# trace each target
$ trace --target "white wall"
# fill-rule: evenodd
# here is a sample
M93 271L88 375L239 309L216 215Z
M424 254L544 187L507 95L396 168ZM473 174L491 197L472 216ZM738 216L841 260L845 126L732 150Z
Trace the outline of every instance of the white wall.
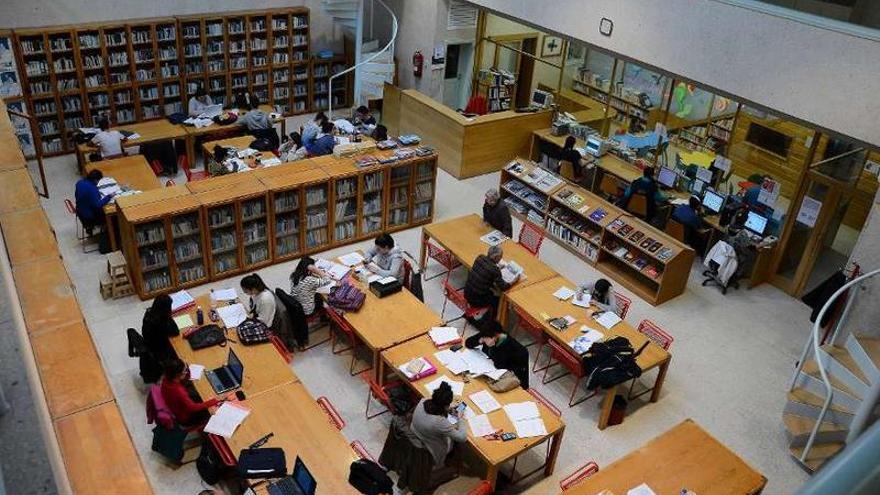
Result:
M473 3L620 54L791 116L880 147L880 127L877 123L880 105L880 42L825 29L711 0L468 0ZM597 30L602 16L615 22L612 37L602 36Z
M880 337L880 305L877 304L880 299L880 274L864 284L864 289L859 291L855 299L849 315L849 329L854 332ZM880 189L874 199L872 208L850 257L850 261L859 263L863 274L880 268L880 245L877 241L880 237Z
M327 48L342 52L341 30L334 26L332 19L321 10L320 0L253 0L246 2L239 0L0 0L0 28L15 28L36 27L111 21L156 17L167 17L207 13L220 13L224 11L251 10L297 6L304 6L310 8L311 31L313 51Z

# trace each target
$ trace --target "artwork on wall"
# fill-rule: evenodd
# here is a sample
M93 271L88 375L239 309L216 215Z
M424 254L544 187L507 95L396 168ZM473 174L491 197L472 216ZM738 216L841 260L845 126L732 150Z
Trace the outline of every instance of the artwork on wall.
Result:
M21 96L21 87L19 80L16 64L12 48L12 41L10 36L6 35L0 35L0 97L5 98Z
M563 42L562 38L553 36L544 36L543 38L541 58L558 56L562 54L563 46Z
M34 140L31 132L31 128L27 119L14 115L10 115L10 119L13 125L15 134L18 139L22 153L27 157L35 156ZM25 114L27 113L24 100L6 102L7 109L17 112Z

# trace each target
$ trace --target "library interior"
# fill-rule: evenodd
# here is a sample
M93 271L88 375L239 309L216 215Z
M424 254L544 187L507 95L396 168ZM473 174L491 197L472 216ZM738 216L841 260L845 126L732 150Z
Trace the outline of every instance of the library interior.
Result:
M875 121L880 53L880 4L868 1L719 0L506 2L501 0L295 0L132 3L101 0L8 0L0 29L0 494L374 495L563 494L567 495L880 494L880 243L880 131Z

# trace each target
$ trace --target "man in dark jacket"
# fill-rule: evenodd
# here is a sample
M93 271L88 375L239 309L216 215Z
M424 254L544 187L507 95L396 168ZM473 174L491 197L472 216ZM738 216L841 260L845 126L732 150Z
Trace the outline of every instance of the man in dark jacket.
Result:
M496 189L492 188L486 192L483 208L483 221L487 223L508 237L512 237L512 221L508 206L501 201L499 193Z
M88 173L87 176L76 182L75 189L76 212L84 227L87 233L91 233L94 227L103 224L105 220L104 206L110 202L113 198L113 194L105 195L102 194L97 185L104 176L100 170L95 169Z
M482 307L490 305L493 309L493 313L497 313L497 309L499 302L499 297L495 290L503 292L512 285L503 280L500 264L502 260L503 252L501 246L491 246L486 255L479 255L474 262L473 266L469 273L464 290L465 297L470 305ZM516 283L518 277L511 282Z
M482 344L483 352L490 358L497 369L511 370L518 378L523 389L529 389L529 357L528 350L515 339L504 332L500 323L495 320L486 320L478 333L466 339L465 344L467 348L474 348Z

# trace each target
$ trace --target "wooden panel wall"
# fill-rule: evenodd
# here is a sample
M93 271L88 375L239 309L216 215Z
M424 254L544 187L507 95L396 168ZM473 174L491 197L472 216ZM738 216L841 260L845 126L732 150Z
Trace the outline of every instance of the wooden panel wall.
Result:
M856 192L847 210L843 219L843 223L848 226L857 229L861 229L865 222L878 189L878 177L863 170L857 185ZM873 151L868 154L868 159L876 163L880 163L880 152Z

